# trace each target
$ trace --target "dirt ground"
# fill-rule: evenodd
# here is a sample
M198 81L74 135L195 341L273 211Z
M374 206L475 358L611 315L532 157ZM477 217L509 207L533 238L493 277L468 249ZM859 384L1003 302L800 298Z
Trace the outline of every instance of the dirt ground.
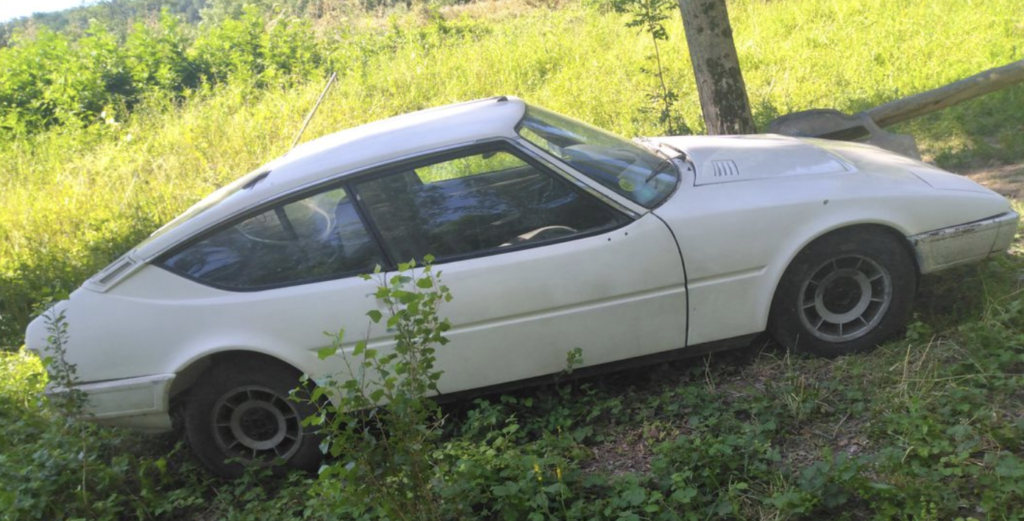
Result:
M964 169L957 172L1005 196L1017 199L1024 199L1024 163L990 166Z

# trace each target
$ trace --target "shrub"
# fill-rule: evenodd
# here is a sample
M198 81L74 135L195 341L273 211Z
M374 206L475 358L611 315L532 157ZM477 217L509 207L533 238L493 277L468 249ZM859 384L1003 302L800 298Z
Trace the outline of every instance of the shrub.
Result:
M331 505L331 511L344 512L361 519L438 519L440 506L434 483L435 467L431 459L440 435L441 416L439 406L428 396L436 391L441 372L435 369L435 348L447 343L444 333L450 328L449 322L439 316L440 306L452 299L448 288L440 283L440 273L433 273L429 255L420 274L413 273L414 263L400 264L399 273L387 278L377 268L378 284L375 295L385 310L372 310L366 313L373 323L385 322L395 341L393 349L382 351L367 347L366 339L358 341L350 354L343 348L344 330L337 334L331 347L320 352L320 357L341 356L347 368L340 381L332 377L318 385L309 400L319 406L319 413L304 423L319 426L325 452L340 460L321 468L318 491Z

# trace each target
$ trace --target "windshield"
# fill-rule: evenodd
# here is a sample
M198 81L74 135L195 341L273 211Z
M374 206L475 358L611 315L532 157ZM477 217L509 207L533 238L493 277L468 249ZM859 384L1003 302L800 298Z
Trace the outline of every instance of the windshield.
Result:
M158 237L176 228L182 224L232 198L239 193L250 190L266 178L271 173L267 170L256 170L215 191L157 230L136 247L142 247Z
M672 191L678 181L678 173L675 167L644 147L608 132L592 126L538 107L528 106L524 118L519 125L518 132L522 137L548 152L574 169L630 200L647 208L653 208L662 202Z

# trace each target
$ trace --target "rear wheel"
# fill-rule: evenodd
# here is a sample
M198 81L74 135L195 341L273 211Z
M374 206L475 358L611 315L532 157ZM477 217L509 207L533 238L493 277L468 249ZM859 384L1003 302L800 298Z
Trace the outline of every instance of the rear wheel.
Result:
M262 361L246 361L238 363L217 365L205 374L192 390L185 406L185 432L188 443L195 454L211 471L220 476L230 478L239 477L247 467L263 467L278 465L278 469L316 470L321 459L318 436L301 422L316 412L315 407L307 402L291 400L289 392L300 385L300 373L286 366Z
M899 238L880 230L859 229L831 234L815 241L797 256L785 273L773 300L769 328L775 339L788 348L828 357L866 351L893 336L903 325L909 313L916 287L916 269L907 249Z

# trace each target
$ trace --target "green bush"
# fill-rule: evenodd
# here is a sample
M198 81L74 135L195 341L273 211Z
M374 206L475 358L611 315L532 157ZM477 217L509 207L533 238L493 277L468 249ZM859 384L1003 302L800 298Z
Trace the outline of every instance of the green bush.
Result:
M375 294L383 309L370 310L367 315L373 323L385 323L389 331L394 333L394 346L384 350L368 347L366 339L357 341L350 354L344 346L344 330L338 333L331 347L320 351L321 359L339 355L348 369L319 382L308 400L318 407L318 414L305 420L304 425L316 427L323 438L323 451L337 460L320 468L318 490L331 511L358 519L439 519L440 507L434 482L435 472L431 457L440 436L441 415L439 407L429 396L437 392L441 373L435 367L436 349L448 343L445 333L451 324L439 314L441 306L452 299L451 295L431 266L432 257L427 256L421 273L413 273L414 263L400 264L398 273L387 277L377 268L377 286Z

